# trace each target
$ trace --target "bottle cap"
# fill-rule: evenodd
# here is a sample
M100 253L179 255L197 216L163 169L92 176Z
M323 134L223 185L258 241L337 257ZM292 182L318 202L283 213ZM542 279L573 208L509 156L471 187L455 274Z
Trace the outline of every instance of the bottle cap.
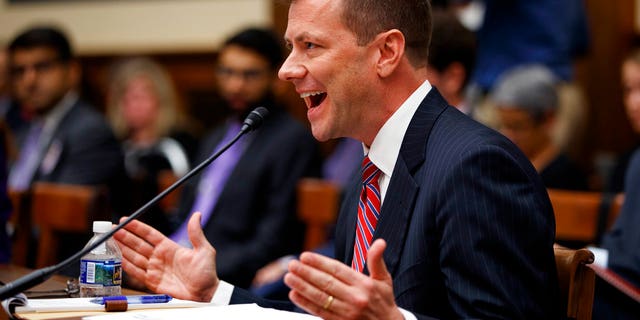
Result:
M93 232L104 233L110 231L112 227L112 223L109 221L94 221L93 224Z

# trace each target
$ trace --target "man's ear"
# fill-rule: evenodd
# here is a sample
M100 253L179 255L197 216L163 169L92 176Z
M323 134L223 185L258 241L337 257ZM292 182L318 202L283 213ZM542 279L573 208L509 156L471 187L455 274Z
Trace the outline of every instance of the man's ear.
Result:
M377 47L376 47L379 52L379 57L376 63L376 67L379 77L386 77L393 73L393 72L404 57L405 47L405 39L403 34L397 29L393 29L378 35L376 40Z
M79 61L75 59L72 59L72 60L68 62L68 82L70 87L78 89L80 85L82 74L81 66Z

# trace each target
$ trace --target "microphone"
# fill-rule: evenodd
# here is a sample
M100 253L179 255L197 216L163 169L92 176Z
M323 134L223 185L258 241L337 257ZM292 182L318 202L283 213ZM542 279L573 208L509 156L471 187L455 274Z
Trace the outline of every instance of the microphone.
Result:
M257 107L246 117L240 130L236 136L216 152L159 194L137 210L124 221L108 232L104 234L95 242L63 261L55 265L46 267L36 270L5 285L0 290L0 302L12 296L47 280L56 272L76 261L104 242L133 220L137 218L164 197L195 175L199 173L223 153L245 134L255 130L260 127L266 117L269 113L268 109L261 107Z
M249 132L256 129L256 128L260 127L264 119L269 113L268 109L264 107L258 107L253 110L250 113L245 119L242 127L240 132Z

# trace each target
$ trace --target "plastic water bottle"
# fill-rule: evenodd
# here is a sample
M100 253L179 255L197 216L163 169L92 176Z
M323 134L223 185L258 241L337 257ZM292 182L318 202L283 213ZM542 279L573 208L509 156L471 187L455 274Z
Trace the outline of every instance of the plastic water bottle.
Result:
M97 297L117 295L121 295L122 270L121 266L122 256L121 252L114 240L111 238L99 245L86 255L82 257L80 265L80 276L79 281L81 297ZM108 221L93 221L93 228L94 235L85 247L91 245L100 237L105 233L111 230L112 224Z

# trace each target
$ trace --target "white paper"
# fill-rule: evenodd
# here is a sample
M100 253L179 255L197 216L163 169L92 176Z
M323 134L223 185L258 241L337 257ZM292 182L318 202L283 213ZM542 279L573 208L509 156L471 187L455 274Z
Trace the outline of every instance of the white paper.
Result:
M29 299L26 306L22 306L16 307L15 312L18 313L41 312L58 312L81 311L104 311L105 306L103 305L90 302L93 298L61 298L59 299ZM183 308L207 306L211 304L178 299L173 298L173 299L165 303L139 304L128 304L128 310L147 309Z
M92 316L84 317L85 320L170 320L179 319L200 320L223 319L258 319L267 320L271 319L276 320L312 320L320 318L306 314L283 311L260 307L255 304L235 304L237 305L203 307L184 309L152 310L129 312L110 313L106 315Z

